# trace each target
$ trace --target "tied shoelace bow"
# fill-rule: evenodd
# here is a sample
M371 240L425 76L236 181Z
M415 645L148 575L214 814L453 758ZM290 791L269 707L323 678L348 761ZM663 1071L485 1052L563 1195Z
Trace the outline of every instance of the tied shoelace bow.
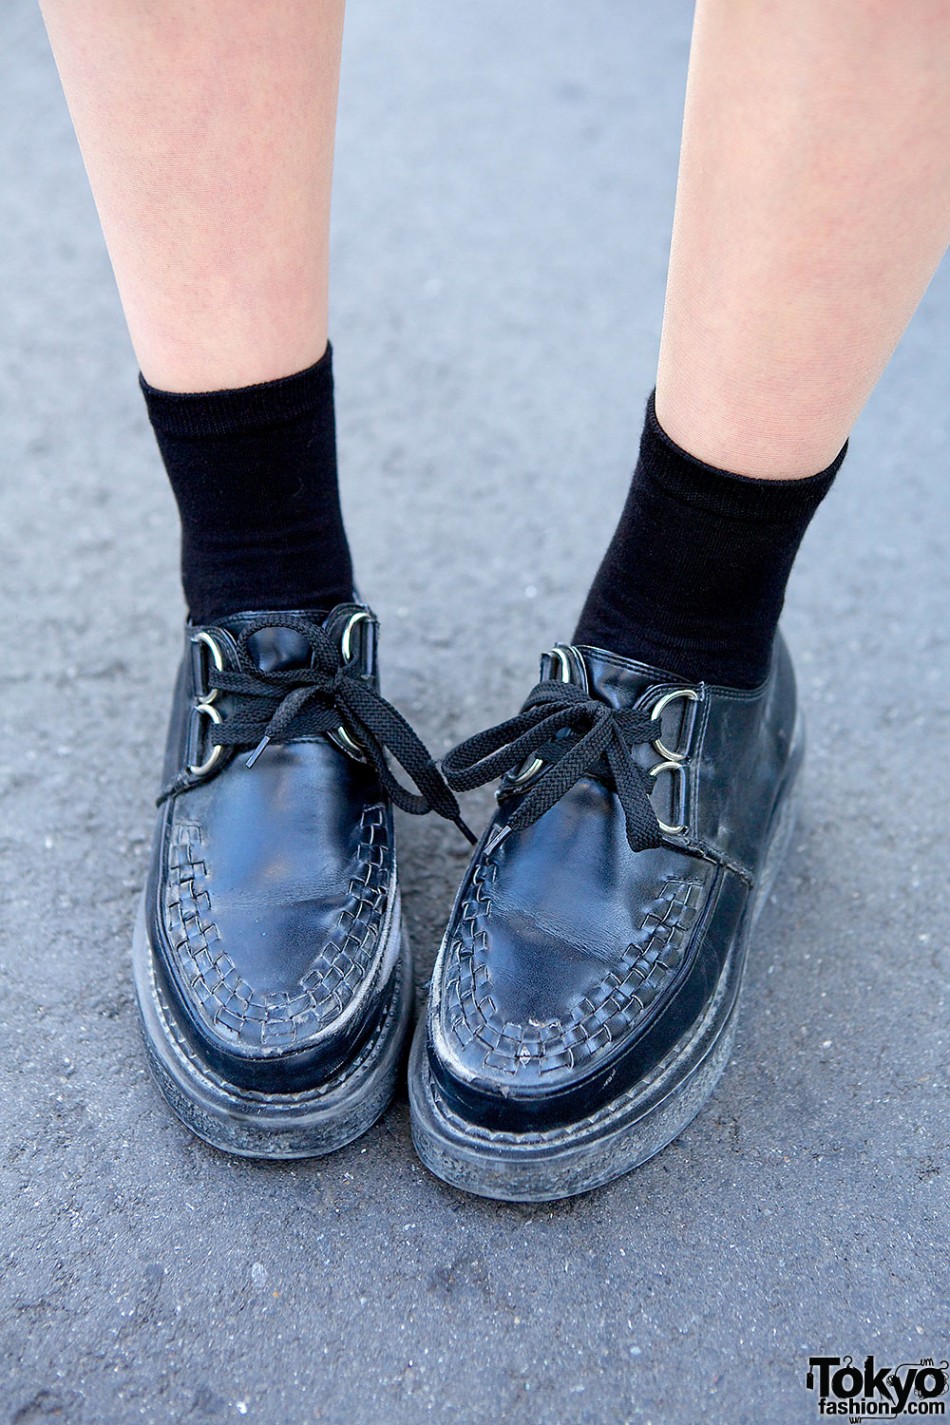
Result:
M238 669L208 669L208 688L233 695L238 706L210 729L211 745L227 748L253 748L244 765L252 767L269 743L282 741L290 731L295 736L334 732L342 727L373 767L392 802L406 812L420 815L432 811L454 823L473 844L477 840L462 818L459 806L424 744L399 712L345 662L341 650L321 626L292 615L256 619L245 627L236 641ZM311 646L312 665L263 672L247 652L248 639L268 627L288 628L301 634ZM204 779L184 772L162 791L158 804ZM416 793L403 785L393 774L385 759L388 750L415 784Z
M617 709L591 696L577 685L551 679L542 681L532 690L518 715L459 744L444 757L442 767L446 781L456 791L468 791L516 770L534 756L547 766L507 822L509 830L525 829L550 809L580 778L592 772L604 758L624 813L627 841L634 852L663 844L660 826L650 800L651 776L631 760L630 751L635 744L651 742L657 735L656 723L644 712L633 709Z

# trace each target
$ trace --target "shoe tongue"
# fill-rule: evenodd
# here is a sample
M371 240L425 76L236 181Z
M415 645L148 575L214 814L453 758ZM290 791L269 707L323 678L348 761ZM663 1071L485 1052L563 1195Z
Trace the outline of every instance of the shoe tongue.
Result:
M275 626L259 630L247 640L246 648L249 656L261 671L265 673L290 670L308 667L312 659L312 649L309 641L302 633L290 628Z
M255 631L247 640L246 650L253 663L264 673L292 670L311 666L313 652L310 642L303 633L292 627L276 624ZM237 638L248 625L260 618L260 614L249 613L235 616L225 621L224 626ZM322 628L328 616L321 611L293 611L292 617L305 619Z

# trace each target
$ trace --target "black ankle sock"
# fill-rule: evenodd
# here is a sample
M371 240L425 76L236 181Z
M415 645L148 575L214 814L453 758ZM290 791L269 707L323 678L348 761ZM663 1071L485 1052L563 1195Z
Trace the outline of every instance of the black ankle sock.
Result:
M320 361L298 374L254 386L192 395L157 391L140 378L150 418L180 512L182 528L181 560L183 588L192 621L203 624L244 609L327 609L352 597L352 566L340 508L337 473L331 348Z
M636 468L621 519L583 607L573 642L602 647L659 666L687 680L749 688L759 685L768 673L772 645L793 560L811 518L829 488L845 454L847 445L828 469L806 479L782 480L753 479L719 470L689 455L672 441L658 424L651 394Z

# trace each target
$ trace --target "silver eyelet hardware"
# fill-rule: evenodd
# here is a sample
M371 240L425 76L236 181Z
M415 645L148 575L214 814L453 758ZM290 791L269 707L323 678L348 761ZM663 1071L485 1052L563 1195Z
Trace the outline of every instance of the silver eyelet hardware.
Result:
M674 689L663 695L654 706L650 715L652 720L659 722L666 707L672 702L681 698L694 702L698 701L700 695L692 688ZM685 753L678 753L667 748L659 736L651 743L659 755L667 761L680 762L684 760Z
M189 764L187 771L193 776L203 777L216 765L224 749L219 745L214 745L208 758L202 764ZM212 724L219 725L222 721L221 715L210 701L196 704L193 710L195 714L202 714L208 716Z
M359 610L350 617L344 629L341 639L341 655L345 666L352 662L352 631L361 621L370 621L370 613L365 610ZM341 746L343 750L360 762L366 762L364 751L341 723L336 730L328 735Z
M508 783L509 787L520 785L534 777L544 766L543 758L534 757L525 764L519 772L511 777ZM558 662L560 680L566 683L571 683L571 673L570 664L566 650L558 645L551 649L551 656Z
M685 763L686 752L677 752L666 747L659 735L650 743L663 760L648 771L653 779L665 771L676 772L685 777ZM666 707L674 700L684 698L692 702L699 701L699 694L692 688L683 688L670 691L658 699L651 712L651 720L659 722ZM686 830L686 823L673 826L669 825L658 819L658 823L662 832L668 835L682 835ZM681 798L684 783L681 779Z
M370 617L368 610L359 610L350 617L344 630L341 640L341 654L345 664L350 663L352 656L352 631L356 625L362 621L369 621Z
M353 739L341 723L333 733L329 735L340 743L344 744L344 749L352 755L358 760L362 762L367 761L359 744Z
M657 764L649 770L649 775L654 778L666 771L675 772L685 775L685 766L681 760L666 760ZM663 833L669 835L682 835L686 830L685 823L673 826L668 824L657 818L658 824Z
M195 714L207 716L212 724L219 725L223 719L214 704L220 689L205 689L199 696L193 710ZM219 645L210 633L202 630L193 637L192 643L204 645L209 651L215 669L221 672L224 668L224 659ZM206 760L199 764L189 764L187 770L192 776L201 777L210 772L220 759L224 748L215 744Z

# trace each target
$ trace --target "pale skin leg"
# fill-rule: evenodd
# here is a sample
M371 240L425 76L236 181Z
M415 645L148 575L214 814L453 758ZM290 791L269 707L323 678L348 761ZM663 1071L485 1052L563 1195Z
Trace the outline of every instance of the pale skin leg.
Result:
M692 454L720 468L755 477L802 478L825 468L838 453L914 311L950 239L950 2L939 0L698 0L689 76L682 154L656 399L657 417L672 439Z
M748 475L788 478L812 474L834 459L914 309L950 237L950 3L941 0L698 0L657 396L657 416L674 440L708 462ZM298 370L320 357L326 345L329 197L342 13L342 0L150 0L44 0L44 12L98 204L136 352L147 380L168 390L208 390L266 380Z
M195 392L242 386L289 375L317 361L326 349L330 193L344 0L120 0L42 0L42 9L96 200L137 358L148 382L165 390Z

